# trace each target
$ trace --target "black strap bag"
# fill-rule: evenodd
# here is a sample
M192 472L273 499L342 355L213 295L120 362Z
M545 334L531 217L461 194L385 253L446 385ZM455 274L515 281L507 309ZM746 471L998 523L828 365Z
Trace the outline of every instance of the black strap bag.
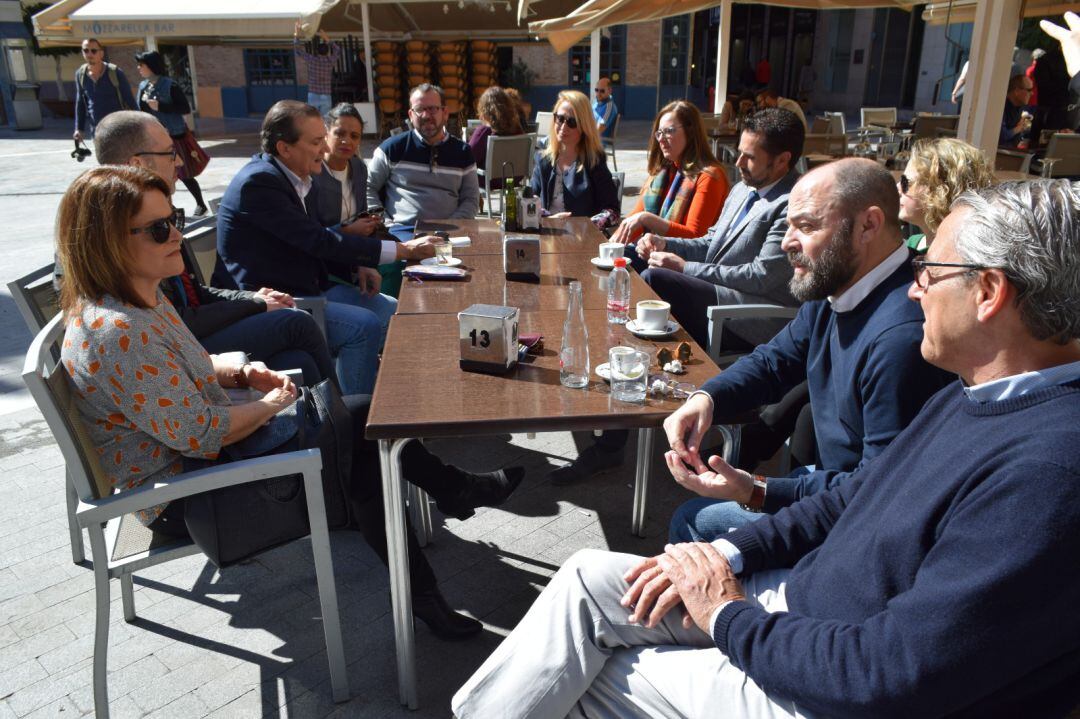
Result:
M309 534L310 529L302 475L290 475L225 488L188 497L184 506L185 523L193 540L217 568L225 567ZM329 529L345 528L350 522L347 497L352 461L352 422L350 414L333 384L325 380L312 387L301 387L295 404L274 417L269 424L242 441L224 448L221 457L214 464L311 448L320 448L322 461L322 483Z

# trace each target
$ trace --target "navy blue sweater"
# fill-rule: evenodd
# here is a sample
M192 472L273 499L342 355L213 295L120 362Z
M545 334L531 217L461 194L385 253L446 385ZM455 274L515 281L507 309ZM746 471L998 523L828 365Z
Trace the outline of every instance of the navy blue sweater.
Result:
M1080 501L1080 382L1050 387L1004 401L979 403L967 399L957 381L938 393L889 448L848 481L725 536L742 551L745 573L794 566L787 583L788 613L769 614L749 602L734 602L723 608L713 629L716 645L769 694L794 700L801 709L826 716L920 717L941 716L1065 716L1080 700Z
M819 463L817 471L795 478L773 478L769 479L764 510L771 513L809 494L831 487L868 460L880 454L921 409L925 401L952 378L924 361L920 352L923 316L920 306L905 296L911 280L909 264L903 263L852 310L836 314L827 300L804 302L797 315L778 335L701 387L712 397L716 416L743 412L777 401L802 381L808 381Z

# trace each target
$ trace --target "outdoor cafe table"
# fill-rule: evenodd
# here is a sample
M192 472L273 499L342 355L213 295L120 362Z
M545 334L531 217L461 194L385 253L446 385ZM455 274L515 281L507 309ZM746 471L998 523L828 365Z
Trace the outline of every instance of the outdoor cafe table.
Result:
M611 271L594 266L590 261L593 253L569 253L565 254L541 254L540 280L508 279L504 273L502 255L479 255L462 257L460 268L470 272L466 279L454 281L424 280L420 282L404 279L396 314L456 313L473 304L487 304L566 311L569 297L567 287L570 281L576 279L582 282L584 309L606 309L608 280ZM640 300L654 298L655 294L636 272L631 271L631 308Z
M539 432L608 429L639 429L631 530L642 536L654 431L682 401L649 397L641 404L617 402L611 397L607 384L594 374L596 365L606 361L609 347L630 344L654 356L659 347L674 348L684 340L694 349L686 374L673 379L700 386L720 370L683 329L660 341L637 339L622 325L608 324L605 309L585 309L592 374L586 389L570 389L560 385L558 351L561 342L566 300L556 298L558 286L540 283L538 293L520 296L535 306L520 306L519 332L544 334L545 348L540 356L529 356L503 376L464 372L459 367L459 325L456 313L464 307L432 302L431 307L446 311L417 314L398 313L391 319L365 435L379 441L400 701L413 709L418 702L415 654L400 455L406 443L417 438L480 436L508 432ZM588 261L600 239L598 230L577 220L552 222L567 247L589 247L589 254L570 252L578 267L576 276L566 263L566 279L574 275L584 283L599 281ZM490 221L434 222L452 233L470 234L474 251L494 244L498 235ZM500 240L498 261L489 267L486 260L472 271L478 286L496 286L504 280L486 277L490 273L502 276ZM399 306L422 308L427 300L416 295L429 285L403 284ZM430 530L428 501L417 502L420 533L424 541ZM632 292L641 298L656 297L635 275ZM421 499L419 490L412 490L413 499Z
M576 253L590 253L589 256L596 256L599 244L607 240L586 217L571 217L562 219L543 218L539 232L535 230L504 233L514 235L540 235L541 254ZM503 252L502 245L503 232L494 220L484 219L455 219L449 220L420 221L417 225L413 236L418 237L436 231L446 231L451 237L468 235L472 244L462 247L454 247L453 256L465 258L480 255L497 255L501 257Z

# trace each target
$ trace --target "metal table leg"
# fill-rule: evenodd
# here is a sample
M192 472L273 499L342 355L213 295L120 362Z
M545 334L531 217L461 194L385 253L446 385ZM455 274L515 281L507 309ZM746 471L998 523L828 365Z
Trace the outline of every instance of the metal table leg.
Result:
M405 513L400 458L402 449L410 439L379 440L379 443L391 596L392 611L395 633L400 703L414 710L418 704L414 632L411 607L411 590L406 533Z
M654 429L644 428L639 430L632 516L632 532L635 536L644 537L644 531L648 482L651 470Z
M431 539L433 533L429 495L422 489L408 482L405 489L408 493L414 528L420 546L425 547Z

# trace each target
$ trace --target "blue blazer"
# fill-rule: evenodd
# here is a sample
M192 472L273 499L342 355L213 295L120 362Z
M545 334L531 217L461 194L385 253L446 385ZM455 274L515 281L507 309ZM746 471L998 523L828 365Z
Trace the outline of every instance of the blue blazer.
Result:
M296 295L320 295L328 286L326 262L376 267L382 246L377 238L352 236L341 233L339 223L325 228L317 218L319 186L313 185L303 204L284 172L268 154L258 154L234 176L224 195L218 211L217 247L221 260L213 276L213 286L254 290L265 286Z
M563 202L565 209L574 216L592 216L609 209L619 215L620 209L615 184L611 174L606 165L606 158L602 158L591 170L579 169L574 174L570 183L564 187ZM542 206L548 210L553 195L556 173L551 162L544 153L538 151L534 165L534 170L530 184L533 190L540 196Z
M323 171L319 174L313 176L314 184L318 189L318 204L316 208L318 219L324 226L329 227L340 224L341 220L342 186L328 171L324 163ZM365 211L367 207L367 167L361 159L353 157L349 162L352 191L357 212Z

